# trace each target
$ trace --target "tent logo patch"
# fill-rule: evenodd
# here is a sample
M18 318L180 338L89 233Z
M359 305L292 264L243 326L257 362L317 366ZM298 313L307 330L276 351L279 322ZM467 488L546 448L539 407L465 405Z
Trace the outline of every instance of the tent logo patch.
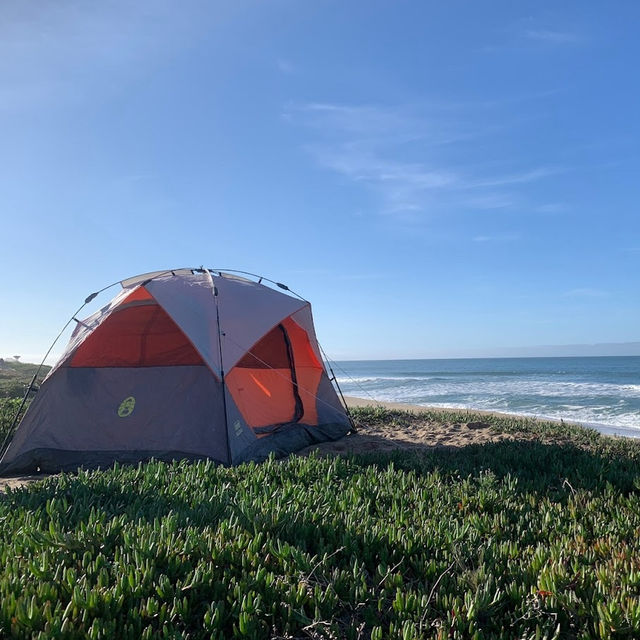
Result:
M123 400L119 407L117 412L119 417L123 418L129 416L133 413L135 406L136 401L133 396L129 396Z

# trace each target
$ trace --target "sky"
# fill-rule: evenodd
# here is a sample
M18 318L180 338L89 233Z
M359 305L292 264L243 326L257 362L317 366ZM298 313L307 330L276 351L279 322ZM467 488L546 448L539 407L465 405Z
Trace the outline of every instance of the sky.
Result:
M319 339L331 359L451 357L554 353L553 345L581 345L575 355L594 352L589 345L615 343L614 353L640 354L640 213L640 84L637 77L639 3L485 1L481 2L288 0L227 2L151 0L57 1L5 0L0 5L0 283L0 355L36 361L89 292L129 276L159 269L198 266L249 271L283 282L312 302Z

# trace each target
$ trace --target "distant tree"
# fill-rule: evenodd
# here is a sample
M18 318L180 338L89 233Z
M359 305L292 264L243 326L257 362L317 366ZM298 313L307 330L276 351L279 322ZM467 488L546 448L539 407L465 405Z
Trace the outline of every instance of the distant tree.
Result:
M21 357L20 355L14 355L13 358L17 361L19 361Z

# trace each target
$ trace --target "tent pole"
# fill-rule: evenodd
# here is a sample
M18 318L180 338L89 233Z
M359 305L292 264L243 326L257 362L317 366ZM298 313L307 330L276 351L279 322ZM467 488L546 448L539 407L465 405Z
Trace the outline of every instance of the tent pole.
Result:
M14 417L10 427L0 448L0 460L3 456L12 440L15 429L28 398L45 363L48 357L55 345L66 329L87 304L93 300L99 293L113 286L118 283L114 283L97 292L93 292L86 298L84 302L69 319L51 344L39 365L31 381L28 386L21 403Z
M14 416L1 447L0 448L0 459L2 458L12 438L16 425L23 410L30 393L33 389L37 376L40 370L40 366L34 375L25 392L21 402Z
M217 325L218 341L220 364L220 373L222 389L224 420L228 461L231 466L232 461L228 423L225 378L223 359L222 340L221 341L222 334L220 324L218 290L213 280L210 270L202 268L202 272L206 274L212 287L212 293L214 297L216 310L216 321Z
M0 459L2 459L12 440L15 429L30 393L34 388L37 378L53 348L72 321L82 324L76 317L86 305L93 301L98 295L122 282L118 280L88 295L81 306L75 311L53 341L39 365L26 391L22 401L14 417L10 427L0 448ZM159 274L155 277L158 277L165 274Z

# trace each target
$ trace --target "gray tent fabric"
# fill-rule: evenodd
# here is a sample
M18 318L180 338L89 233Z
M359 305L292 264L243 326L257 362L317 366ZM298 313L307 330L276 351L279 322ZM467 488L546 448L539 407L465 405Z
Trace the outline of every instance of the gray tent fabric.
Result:
M308 425L297 423L293 423L279 426L268 438L258 440L251 446L245 449L235 460L236 464L243 462L252 461L260 462L265 460L272 454L278 457L283 457L292 452L297 451L311 445L333 440L337 440L345 435L345 425L341 423L328 423L317 426Z
M322 365L309 303L246 278L198 269L148 273L122 282L123 288L112 301L78 324L63 355L43 383L0 461L0 474L58 471L109 466L115 462L133 463L154 458L164 460L208 458L224 465L263 459L272 453L280 456L317 442L344 437L351 428L350 419ZM294 416L294 422L265 424L261 416ZM285 334L287 350L276 346ZM293 399L302 404L303 411L294 410ZM289 321L291 332L282 327ZM250 350L258 344L258 355ZM282 411L273 408L284 402Z
M225 371L229 371L245 354L250 347L283 319L309 304L307 303L256 283L236 278L221 278L213 279L219 292L220 310L220 322L224 330L223 362Z
M137 459L143 459L170 451L194 456L209 457L223 463L229 463L222 405L222 387L205 366L195 367L157 367L133 369L115 368L64 368L42 388L26 415L7 453L21 459L21 463L30 462L32 470L56 471L55 452L64 452L68 465L86 466L88 452L128 452L135 459L134 452L143 452ZM20 464L11 463L11 456L4 456L1 471L7 473L22 471ZM23 455L34 450L32 460Z
M317 390L315 399L319 423L326 423L330 424L337 423L339 424L343 422L343 417L345 414L345 409L342 405L326 373L323 373Z
M146 288L164 309L191 339L192 342L210 368L218 375L221 370L218 339L219 332L214 294L210 285L210 281L199 274L191 274L180 277L170 275L163 275L149 283Z
M235 462L241 457L242 452L246 450L256 442L256 436L244 419L226 385L224 390L226 403L227 434L231 459Z

